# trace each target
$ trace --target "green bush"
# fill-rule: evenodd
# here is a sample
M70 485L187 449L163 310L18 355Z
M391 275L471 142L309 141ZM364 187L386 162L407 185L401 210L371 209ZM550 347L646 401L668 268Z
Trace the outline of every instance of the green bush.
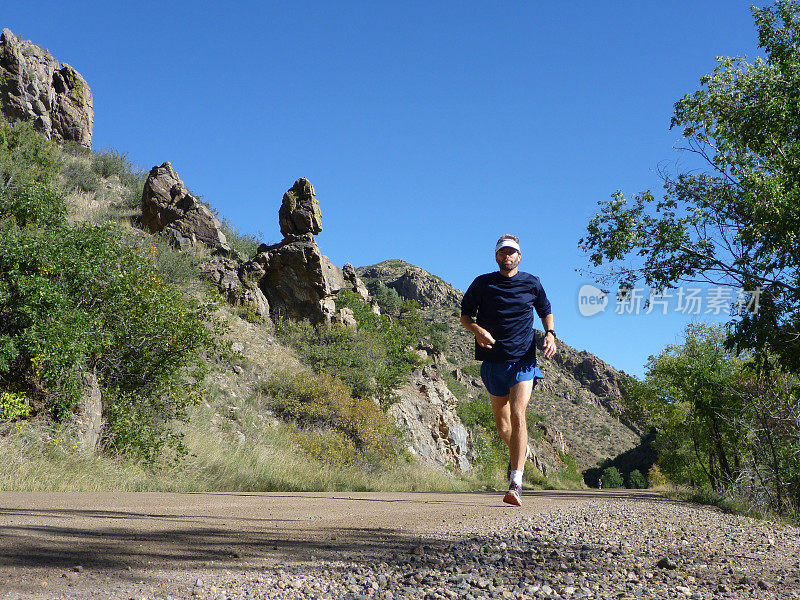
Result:
M339 293L336 300L338 308L348 307L353 310L358 326L356 331L340 326L319 325L315 327L306 322L295 322L289 319L280 319L277 324L277 332L282 341L298 350L308 364L317 372L326 372L340 377L352 390L357 397L377 397L384 405L393 401L393 391L420 361L419 357L409 350L420 339L423 326L418 311L412 303L404 303L399 314L393 318L386 315L373 315L368 304L350 289L345 289Z
M32 409L23 394L8 392L0 392L0 421L12 421L29 417L32 413Z
M40 402L55 421L63 421L70 415L81 392L83 373L94 372L98 376L109 422L107 448L153 461L167 446L182 454L181 438L171 430L172 420L186 418L186 408L198 398L203 352L214 350L217 330L211 317L213 306L186 299L180 291L164 279L151 258L123 230L110 224L69 226L66 222L64 201L47 172L55 163L47 141L37 140L24 128L4 125L0 127L0 167L8 184L0 191L0 385L13 384L15 389L25 389L30 402Z
M198 279L198 266L202 257L195 251L183 251L176 249L165 234L159 234L142 238L135 244L139 253L148 258L156 269L164 276L164 280L178 286L183 286L186 282Z
M463 373L470 376L474 378L480 378L481 363L470 365L465 366L461 369Z
M74 161L69 163L62 169L62 173L65 177L67 189L74 189L86 192L95 191L99 189L101 180L95 171L79 161Z
M63 165L63 158L56 144L49 141L28 122L8 123L0 114L0 179L4 187L21 188L33 183L48 185L54 185L57 177Z
M509 455L507 447L497 431L495 423L490 399L484 392L476 398L460 402L457 407L457 414L465 426L469 429L474 440L474 447L477 457L477 466L481 475L484 479L491 479L497 470L505 471Z
M261 243L260 240L264 235L260 233L253 235L244 233L239 230L227 219L221 219L221 231L225 236L230 246L242 259L247 260L256 256L257 250Z
M99 175L106 178L117 175L123 184L133 175L137 174L137 170L131 161L127 158L127 153L123 153L111 148L94 153L92 160L92 169Z
M396 289L387 287L383 283L379 283L378 287L372 295L378 304L383 314L391 316L399 314L403 302Z
M25 228L29 226L49 228L56 228L64 225L66 221L66 208L62 197L51 185L36 181L24 181L16 185L10 185L0 189L0 222L0 227L9 227Z
M302 444L309 453L321 460L337 464L348 464L357 459L372 463L381 463L394 460L398 456L400 435L393 423L374 401L366 398L355 398L348 387L339 379L329 374L284 373L268 382L263 390L273 396L273 405L277 415L315 432L304 437ZM319 435L319 429L331 429L337 434L326 438Z
M611 466L603 469L602 480L603 488L621 488L625 487L623 479L620 473L616 467Z
M648 488L648 481L646 477L638 470L633 470L630 474L628 478L628 483L627 487L633 489L644 489Z
M146 174L140 173L137 179L130 178L130 179L126 181L126 187L122 194L121 202L122 206L132 209L141 209L144 186L146 179Z

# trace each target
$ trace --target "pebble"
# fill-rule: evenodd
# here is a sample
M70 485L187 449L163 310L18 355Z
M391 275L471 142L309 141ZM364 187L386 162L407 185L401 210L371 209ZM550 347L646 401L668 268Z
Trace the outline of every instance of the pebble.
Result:
M687 600L800 599L800 529L722 513L712 508L668 502L609 499L599 499L587 504L510 521L503 525L483 523L460 539L433 537L388 551L381 558L363 562L317 559L313 561L264 568L256 578L246 573L212 573L206 585L198 578L193 593L198 600L361 600L479 600L494 599L631 600L682 599Z

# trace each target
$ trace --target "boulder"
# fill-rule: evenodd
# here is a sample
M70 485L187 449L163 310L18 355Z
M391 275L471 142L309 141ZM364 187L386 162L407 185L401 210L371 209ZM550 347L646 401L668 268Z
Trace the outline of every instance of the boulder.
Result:
M394 281L386 285L395 289L402 298L415 300L423 308L430 306L455 303L459 300L452 287L418 267L410 267L407 271Z
M357 330L357 322L355 318L354 312L350 308L344 307L337 312L334 316L333 321L338 324L353 330Z
M300 178L294 184L283 196L282 204L279 210L279 223L281 232L284 236L309 234L316 235L322 231L322 219L319 204L316 198L314 189L311 183L305 178Z
M90 149L92 144L93 116L93 98L90 88L82 76L71 66L59 63L48 51L28 41L17 37L8 29L3 29L0 39L0 104L7 118L31 121L50 139L57 141L70 140Z
M272 317L282 315L297 319L307 319L314 323L331 322L336 312L335 295L346 286L342 271L321 253L312 234L308 233L300 235L289 234L278 244L266 247L245 265L245 269L259 279L259 285L269 303Z
M142 198L142 213L141 224L152 233L165 232L171 237L175 245L180 248L193 247L200 243L223 255L231 254L231 249L224 234L221 230L221 224L211 210L190 193L168 161L152 168L145 183Z
M93 451L97 449L102 435L104 424L102 410L102 399L100 387L96 376L90 373L84 376L83 392L79 400L77 410L73 420L76 442L80 450Z
M250 275L238 260L225 257L215 257L199 266L201 274L214 283L219 291L229 303L235 306L251 307L255 314L266 320L270 317L270 310L269 303L258 285L253 283Z
M468 432L455 411L459 401L451 392L436 370L430 367L421 367L414 372L407 383L396 391L399 400L389 408L388 413L400 426L407 430L410 438L410 451L427 463L455 469L461 472L471 470L473 457Z
M347 263L342 267L342 272L346 283L350 287L366 302L371 302L371 297L366 287L356 273L355 269L351 263Z

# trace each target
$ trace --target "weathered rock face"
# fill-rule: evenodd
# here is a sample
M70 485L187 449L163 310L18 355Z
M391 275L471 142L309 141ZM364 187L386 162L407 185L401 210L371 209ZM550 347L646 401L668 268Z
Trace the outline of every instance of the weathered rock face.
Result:
M321 253L312 234L307 233L300 235L288 234L281 243L267 247L245 266L248 270L259 278L259 285L269 303L272 316L282 315L300 319L308 319L313 323L330 322L336 313L335 296L346 284L342 271Z
M102 435L104 423L103 419L101 390L96 376L90 373L84 377L84 388L73 421L77 446L83 450L92 451L97 449Z
M347 262L342 269L343 275L345 280L361 298L370 303L371 298L366 287L362 281L358 276L352 264Z
M255 314L266 320L270 317L270 309L268 301L257 284L253 282L252 273L248 272L237 259L223 257L215 257L200 266L200 273L217 285L218 290L232 306L242 306L251 308Z
M396 391L400 399L388 409L388 413L396 422L406 428L411 438L410 451L426 462L454 468L464 473L472 468L471 460L473 460L468 432L456 413L458 399L452 394L444 381L432 367L423 367L415 371L408 382Z
M18 38L8 29L3 29L0 39L0 103L5 114L12 119L30 120L50 138L56 141L71 140L91 149L94 111L92 93L84 78L69 65L60 63L46 50L29 41Z
M231 249L221 229L221 223L211 211L189 192L168 161L161 165L152 168L145 183L142 200L142 225L152 233L167 232L179 247L190 247L201 243L222 254L229 254Z
M367 280L382 283L388 287L395 289L402 298L416 300L423 309L433 306L456 306L460 304L461 296L460 292L440 279L421 268L399 260L389 260L370 267L359 269L360 275Z
M309 234L316 235L322 231L322 221L320 209L312 184L306 178L300 178L294 184L283 196L282 204L279 210L279 223L281 232L284 236Z

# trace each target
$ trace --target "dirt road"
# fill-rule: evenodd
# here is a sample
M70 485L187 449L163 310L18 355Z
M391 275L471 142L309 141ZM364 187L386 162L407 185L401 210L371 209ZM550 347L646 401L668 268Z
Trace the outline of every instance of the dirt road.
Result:
M186 586L215 571L257 570L298 561L354 560L361 561L376 559L422 545L433 546L462 535L489 531L512 520L555 508L583 503L598 497L598 492L566 492L544 491L527 493L522 509L501 504L499 493L445 494L389 493L217 493L174 494L156 493L0 493L0 598L90 597L92 590L103 591L102 597L182 597Z

